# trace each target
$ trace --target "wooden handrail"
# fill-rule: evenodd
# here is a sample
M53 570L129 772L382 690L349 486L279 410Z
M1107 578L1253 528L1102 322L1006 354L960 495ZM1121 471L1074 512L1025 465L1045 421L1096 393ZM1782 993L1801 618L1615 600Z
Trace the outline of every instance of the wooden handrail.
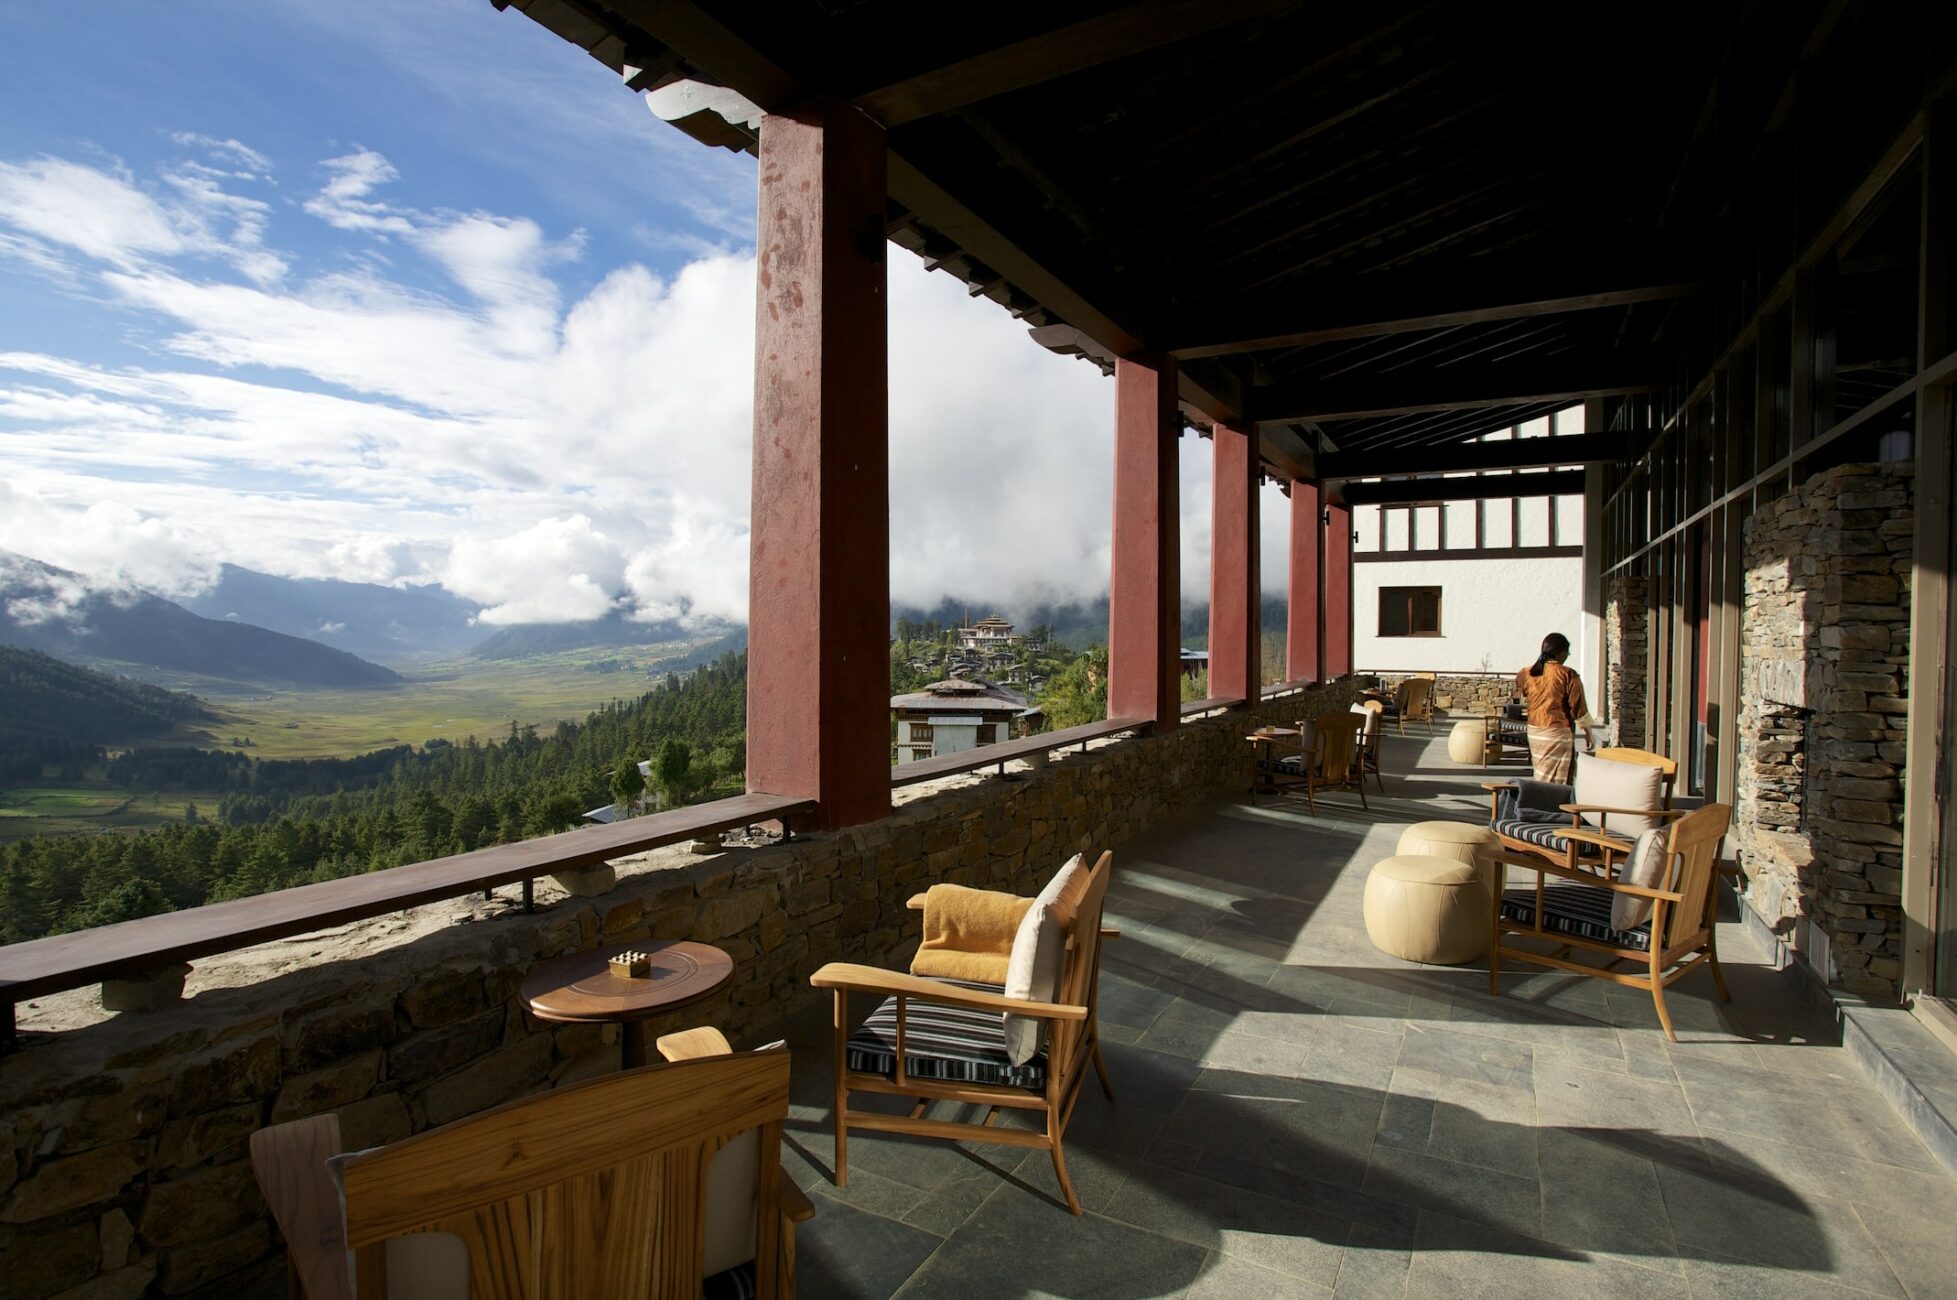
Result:
M617 857L758 822L792 817L815 808L812 800L761 794L745 795L432 860L0 947L0 999L9 1004L119 976L139 976L172 964L389 913L543 875L586 867Z
M1260 702L1301 692L1319 684L1316 680L1307 678L1286 681L1264 688L1260 693Z
M0 1000L11 1010L21 1001L114 978L138 978L179 963L518 882L595 865L611 859L764 821L783 820L814 810L814 800L757 793L750 794L422 862L88 929L0 946ZM1115 718L893 767L893 788L978 769L1148 727L1144 719ZM1198 701L1196 706L1215 707L1233 701Z
M1148 726L1146 719L1116 718L983 746L978 748L897 765L892 768L891 785L896 788L992 766L1076 744L1080 744Z
M1245 703L1244 697L1211 697L1182 703L1180 710L1181 717L1186 717L1218 709L1233 707Z

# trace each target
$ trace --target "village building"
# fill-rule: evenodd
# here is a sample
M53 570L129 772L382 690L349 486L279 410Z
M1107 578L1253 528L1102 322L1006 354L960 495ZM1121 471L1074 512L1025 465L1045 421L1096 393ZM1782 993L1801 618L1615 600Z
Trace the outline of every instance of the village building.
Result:
M993 615L980 620L972 626L957 628L955 634L957 644L963 648L975 650L988 650L1018 644L1024 639L1016 635L1012 624L1001 616Z
M931 683L920 691L892 697L891 707L895 724L894 762L903 763L970 750L1012 738L1014 721L1029 711L1031 701L1016 691L980 680L956 679Z

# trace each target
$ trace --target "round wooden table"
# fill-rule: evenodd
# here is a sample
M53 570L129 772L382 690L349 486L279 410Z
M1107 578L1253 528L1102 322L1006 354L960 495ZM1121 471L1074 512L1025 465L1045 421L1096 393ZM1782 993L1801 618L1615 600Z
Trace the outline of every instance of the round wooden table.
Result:
M532 1014L543 1020L567 1023L619 1023L623 1026L622 1063L625 1069L646 1064L645 1019L701 1001L725 986L733 972L733 960L722 950L700 942L668 940L615 943L554 959L536 968L522 983L519 994ZM612 974L607 963L614 954L635 949L651 955L649 975L624 979Z

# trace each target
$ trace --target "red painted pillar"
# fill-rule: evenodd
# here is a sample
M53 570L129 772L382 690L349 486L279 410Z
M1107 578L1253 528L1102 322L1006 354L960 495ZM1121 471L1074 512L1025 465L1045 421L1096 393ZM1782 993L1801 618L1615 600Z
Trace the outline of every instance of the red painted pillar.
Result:
M1108 716L1152 719L1161 731L1178 726L1180 716L1179 504L1177 483L1178 375L1175 359L1164 356L1144 356L1117 360L1109 640Z
M1321 657L1321 492L1317 483L1293 481L1290 497L1288 590L1287 611L1287 680L1323 680Z
M1254 426L1219 423L1213 429L1213 486L1208 695L1218 698L1241 698L1255 704L1261 680L1261 591L1259 569L1259 470Z
M817 799L817 824L831 828L878 819L890 811L888 648L889 594L887 323L885 281L886 144L881 126L840 99L815 99L764 119L760 136L746 782L751 791Z
M1352 524L1350 507L1343 505L1333 505L1328 508L1324 548L1325 574L1324 660L1326 681L1352 672Z

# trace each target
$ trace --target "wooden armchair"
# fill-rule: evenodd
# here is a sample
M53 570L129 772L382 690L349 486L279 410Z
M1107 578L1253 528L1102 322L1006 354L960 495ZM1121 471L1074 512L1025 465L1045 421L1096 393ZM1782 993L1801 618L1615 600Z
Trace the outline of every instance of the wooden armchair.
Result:
M1649 991L1668 1039L1677 1040L1664 998L1665 989L1697 966L1707 965L1721 999L1731 1001L1716 957L1717 853L1730 822L1731 807L1715 804L1681 816L1663 832L1663 847L1645 886L1626 879L1631 870L1609 879L1535 859L1504 861L1536 873L1534 888L1496 890L1492 904L1490 991L1499 994L1501 958L1508 957ZM1503 937L1518 934L1559 945L1549 954L1509 946ZM1619 900L1643 900L1649 914L1635 921L1616 906ZM1578 949L1609 958L1602 967L1571 959ZM1572 830L1570 835L1602 846L1608 838L1594 831ZM1626 964L1645 966L1643 974L1615 969Z
M1381 753L1382 749L1384 705L1380 700L1368 699L1352 705L1350 711L1361 717L1364 724L1360 736L1360 746L1362 750L1362 770L1371 774L1381 793L1384 793Z
M1613 758L1610 750L1579 760L1574 785L1512 780L1481 783L1492 799L1489 823L1506 851L1527 858L1539 858L1570 870L1587 870L1609 876L1616 863L1629 851L1638 832L1684 814L1670 809L1670 787L1676 773L1676 762L1640 751L1622 751L1635 758ZM1504 796L1516 799L1518 807L1504 811ZM1546 806L1529 804L1531 794L1549 801Z
M1435 677L1431 674L1418 674L1404 679L1395 691L1393 703L1387 714L1397 719L1400 734L1405 735L1407 721L1425 722L1430 735L1433 731Z
M337 1116L327 1114L258 1131L249 1140L253 1169L287 1244L294 1292L311 1300L351 1300L356 1277L362 1300L430 1300L442 1296L500 1297L599 1296L654 1300L729 1295L792 1298L794 1291L794 1226L814 1213L806 1197L780 1173L780 1131L789 1106L789 1054L782 1048L727 1055L690 1030L677 1062L629 1070L510 1103L374 1150L342 1156ZM730 1197L754 1208L753 1222L709 1215ZM730 1145L733 1165L713 1158ZM725 1267L728 1252L746 1259Z
M1352 712L1323 715L1313 720L1318 740L1316 755L1300 755L1300 768L1310 812L1316 815L1315 796L1320 790L1351 789L1358 793L1363 807L1367 807L1364 783L1367 748L1363 739L1367 718Z
M1077 1216L1082 1210L1065 1163L1063 1139L1091 1060L1111 1100L1095 1019L1101 941L1114 934L1100 927L1113 856L1104 852L1093 867L1066 931L1057 996L1051 1003L1006 996L999 987L949 981L853 964L832 963L815 972L810 983L834 993L835 1055L835 1183L846 1184L848 1132L853 1129L1049 1150L1068 1209ZM1015 1066L1005 1051L1004 1015L1040 1020L1045 1025L1043 1046L1030 1060ZM851 1109L851 1093L876 1093L917 1099L907 1115ZM985 1119L975 1123L928 1118L925 1113L935 1101L986 1106ZM850 993L874 994L883 1000L867 1021L852 1034L847 1004ZM1042 1117L1041 1129L998 1126L1002 1109L1030 1111Z

